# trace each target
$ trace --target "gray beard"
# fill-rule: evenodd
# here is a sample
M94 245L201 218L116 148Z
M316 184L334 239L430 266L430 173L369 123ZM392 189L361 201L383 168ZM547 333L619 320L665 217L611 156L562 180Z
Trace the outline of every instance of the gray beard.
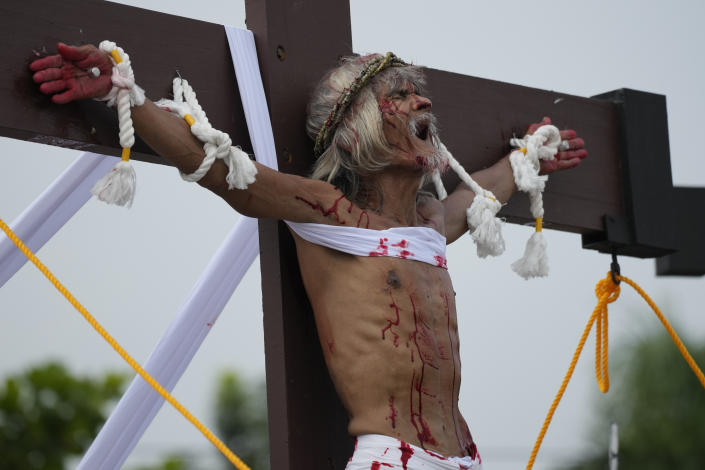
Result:
M410 119L408 125L408 131L411 136L416 136L426 126L428 135L427 139L431 144L434 149L432 153L423 157L422 161L418 162L429 172L438 170L442 173L448 168L449 160L446 150L442 147L440 139L438 135L435 115L429 112L426 112L415 116Z

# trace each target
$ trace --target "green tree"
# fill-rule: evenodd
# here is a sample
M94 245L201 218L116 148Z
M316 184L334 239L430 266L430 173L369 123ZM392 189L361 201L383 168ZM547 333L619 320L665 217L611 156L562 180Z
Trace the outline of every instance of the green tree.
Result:
M573 470L600 470L608 468L607 455L610 421L619 424L619 470L631 469L648 470L664 469L697 470L705 469L705 391L668 336L662 329L638 343L618 349L612 356L615 360L612 389L598 406L598 423L592 433L596 448L603 449L598 455L586 456L569 468ZM705 344L689 346L689 351L701 369L705 366Z
M175 454L165 457L164 460L157 466L141 466L136 468L135 470L190 470L191 466L187 462L187 457Z
M241 458L250 467L257 470L264 470L269 469L269 452L268 429L266 402L266 389L264 383L260 383L255 386L248 386L233 372L225 372L220 375L218 382L215 408L216 412L216 428L219 436L227 446ZM226 463L225 468L231 469L232 465L223 458Z
M105 410L109 402L119 397L126 379L124 375L109 373L97 378L75 377L61 364L52 362L29 369L23 373L8 377L0 387L0 468L7 470L40 468L46 470L63 470L66 457L83 454L105 419Z

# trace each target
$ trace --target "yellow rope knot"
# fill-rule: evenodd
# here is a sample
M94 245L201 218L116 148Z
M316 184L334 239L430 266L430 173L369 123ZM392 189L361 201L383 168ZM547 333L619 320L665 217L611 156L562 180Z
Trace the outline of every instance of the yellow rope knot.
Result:
M607 393L610 387L608 365L608 304L617 300L621 291L620 286L613 281L612 277L612 273L608 272L606 278L599 281L595 288L595 293L598 299L598 303L592 317L596 322L595 374L599 389L603 393ZM591 327L591 321L588 326Z
M664 326L684 358L695 374L701 384L705 389L705 376L692 357L665 317L649 296L634 281L610 270L605 278L599 281L594 289L598 300L597 304L588 321L559 390L550 407L539 434L526 467L527 470L532 469L540 447L552 418L569 382L593 324L596 323L596 344L595 371L599 389L603 394L609 390L608 353L608 304L616 301L619 297L621 290L618 282L624 282L633 287L652 309Z

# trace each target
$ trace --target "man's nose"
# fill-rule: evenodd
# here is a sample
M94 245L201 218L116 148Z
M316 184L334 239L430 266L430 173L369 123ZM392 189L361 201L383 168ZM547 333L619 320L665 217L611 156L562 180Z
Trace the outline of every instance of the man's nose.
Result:
M432 104L431 100L425 97L416 95L414 97L413 109L416 110L430 110L432 106Z

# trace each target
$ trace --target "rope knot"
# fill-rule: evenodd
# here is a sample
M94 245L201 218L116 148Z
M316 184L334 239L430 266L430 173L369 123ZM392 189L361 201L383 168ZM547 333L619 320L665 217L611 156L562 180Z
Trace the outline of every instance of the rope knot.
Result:
M122 89L131 90L135 85L135 81L134 76L130 76L129 64L122 62L113 67L112 71L111 80L113 85L118 88Z
M606 278L599 281L595 288L595 293L599 301L605 297L605 304L611 303L617 300L619 297L621 290L620 286L616 284L612 278L611 272L608 272Z

